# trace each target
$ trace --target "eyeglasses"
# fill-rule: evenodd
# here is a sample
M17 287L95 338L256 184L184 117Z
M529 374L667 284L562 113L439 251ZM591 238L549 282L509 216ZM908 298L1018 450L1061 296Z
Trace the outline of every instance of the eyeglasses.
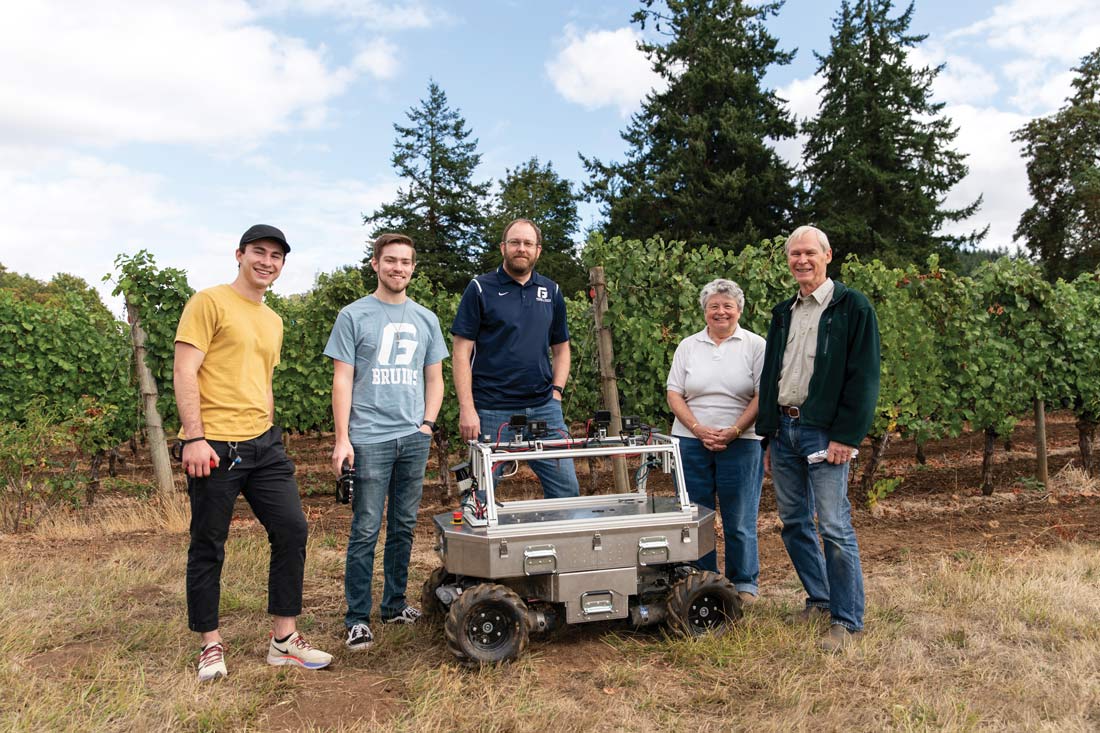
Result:
M509 239L504 242L510 249L519 249L523 248L528 249L536 249L539 245L536 241L516 239Z

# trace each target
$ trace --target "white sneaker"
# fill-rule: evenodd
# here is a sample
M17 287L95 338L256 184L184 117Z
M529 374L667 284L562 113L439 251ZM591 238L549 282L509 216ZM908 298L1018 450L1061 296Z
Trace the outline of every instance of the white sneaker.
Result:
M225 649L223 642L215 642L202 647L198 659L198 680L202 682L227 677L228 673L224 658Z
M350 650L355 651L364 650L370 647L373 643L373 635L368 625L363 623L357 623L348 629L347 638L344 645Z
M289 665L296 665L308 669L320 669L329 665L333 659L332 655L315 648L304 639L299 632L295 631L288 639L281 643L276 641L272 632L267 659L268 664L276 666Z

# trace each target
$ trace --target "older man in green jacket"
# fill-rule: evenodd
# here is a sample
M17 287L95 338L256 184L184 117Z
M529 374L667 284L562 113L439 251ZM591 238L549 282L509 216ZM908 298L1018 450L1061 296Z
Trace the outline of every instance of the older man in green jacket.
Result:
M819 645L830 652L843 648L862 634L865 599L859 552L847 496L849 464L854 451L871 425L879 391L880 352L877 316L865 295L829 278L825 270L833 255L826 234L812 226L801 226L792 233L785 245L789 268L800 288L796 295L773 308L760 387L760 410L755 430L770 437L766 461L772 473L784 544L808 596L800 617L805 620L830 618L830 628Z

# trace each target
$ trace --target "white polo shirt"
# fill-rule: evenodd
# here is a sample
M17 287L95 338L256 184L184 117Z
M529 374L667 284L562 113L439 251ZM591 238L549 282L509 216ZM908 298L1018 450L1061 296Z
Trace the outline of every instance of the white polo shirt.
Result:
M677 347L666 383L667 390L681 394L697 420L702 424L723 429L733 425L741 415L759 389L766 343L765 339L738 326L730 337L717 344L708 336L706 328L684 339ZM694 437L689 427L674 419L672 434L676 436ZM751 425L740 437L760 440Z

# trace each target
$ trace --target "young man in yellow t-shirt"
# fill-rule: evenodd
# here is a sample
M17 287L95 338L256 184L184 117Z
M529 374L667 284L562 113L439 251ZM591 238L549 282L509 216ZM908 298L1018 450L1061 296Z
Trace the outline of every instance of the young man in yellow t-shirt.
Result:
M226 676L225 649L219 630L220 579L225 543L237 495L242 492L268 534L271 547L268 612L274 618L267 659L271 665L297 665L311 670L326 667L333 657L310 646L296 629L296 617L301 611L307 529L292 465L285 452L279 428L274 427L273 368L278 364L282 341L282 319L262 301L265 292L279 276L290 248L282 232L273 226L256 225L244 232L237 251L238 273L234 282L200 291L189 300L181 317L175 338L174 391L182 425L180 435L192 514L186 580L189 628L202 636L197 672L200 682Z

